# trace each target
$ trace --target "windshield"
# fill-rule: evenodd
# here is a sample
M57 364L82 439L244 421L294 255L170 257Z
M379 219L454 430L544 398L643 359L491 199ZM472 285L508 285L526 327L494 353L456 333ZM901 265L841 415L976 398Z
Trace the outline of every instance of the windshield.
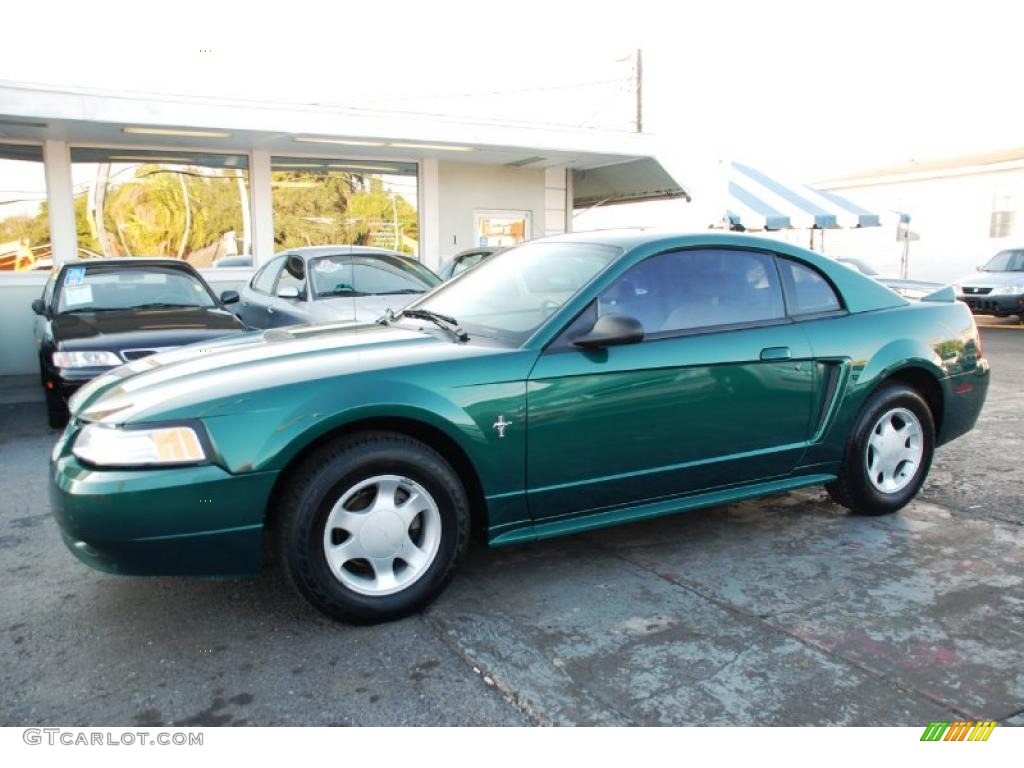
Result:
M57 308L58 313L103 311L166 306L206 308L217 306L203 282L179 267L139 266L118 267L102 266L79 266L67 268L62 279Z
M1013 272L1024 271L1024 250L1019 249L1015 250L1005 250L998 253L986 264L982 267L982 271L995 272Z
M309 274L314 298L424 293L440 283L441 279L417 261L398 255L382 253L374 254L331 255L311 260Z
M549 317L621 253L619 248L604 245L556 242L538 242L517 247L492 256L420 302L414 307L451 316L472 336L478 335L516 344L522 343Z

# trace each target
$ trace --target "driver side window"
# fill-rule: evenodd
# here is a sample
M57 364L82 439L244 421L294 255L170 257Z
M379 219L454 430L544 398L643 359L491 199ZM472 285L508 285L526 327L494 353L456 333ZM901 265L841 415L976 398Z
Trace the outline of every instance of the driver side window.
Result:
M250 288L256 292L269 295L271 294L275 283L284 263L286 256L282 255L273 259L264 266L252 279L250 283Z
M776 320L786 316L778 273L771 255L760 251L718 248L684 250L658 254L633 267L598 298L598 315L617 313L629 315L640 321L647 336Z
M759 322L768 322L785 318L785 307L777 269L771 254L749 250L717 248L673 251L653 256L636 265L619 278L596 299L560 336L558 346L563 346L590 329L599 317L611 314L622 314L635 318L643 326L646 338L658 338L688 331L722 329Z

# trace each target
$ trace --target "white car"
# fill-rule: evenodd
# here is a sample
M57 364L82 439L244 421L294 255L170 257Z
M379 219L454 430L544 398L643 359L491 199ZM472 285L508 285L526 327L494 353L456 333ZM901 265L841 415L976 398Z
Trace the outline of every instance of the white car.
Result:
M345 245L296 248L279 254L258 271L240 293L239 315L248 328L267 328L301 324L319 324L345 322L371 323L384 316L389 309L396 312L442 282L439 277L416 260L404 254L377 248Z
M1000 251L984 265L978 267L978 271L962 278L955 283L958 299L966 303L974 314L1001 317L1016 315L1021 323L1024 324L1024 248L1013 248Z

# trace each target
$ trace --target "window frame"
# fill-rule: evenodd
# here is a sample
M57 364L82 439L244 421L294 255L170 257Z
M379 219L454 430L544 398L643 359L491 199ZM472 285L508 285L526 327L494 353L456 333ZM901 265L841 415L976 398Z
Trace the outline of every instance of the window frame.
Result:
M730 251L759 253L769 257L775 270L783 303L783 316L772 319L703 326L693 328L645 333L639 344L664 340L791 324L817 319L849 315L844 298L831 279L818 268L799 259L782 254L776 251L758 247L725 245L692 245L683 247L670 248L650 255L632 265L595 296L577 313L569 320L546 346L543 353L570 350L582 351L567 338L566 334L576 321L595 306L600 294L646 261L675 252L712 249ZM814 313L792 313L791 308L791 299L779 260L790 261L813 271L825 280L840 303L840 309Z

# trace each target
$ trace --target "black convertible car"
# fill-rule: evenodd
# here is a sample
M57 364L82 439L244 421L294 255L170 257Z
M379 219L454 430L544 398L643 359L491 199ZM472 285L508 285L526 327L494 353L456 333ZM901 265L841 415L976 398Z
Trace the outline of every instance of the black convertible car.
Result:
M125 258L68 262L52 271L41 297L31 303L36 315L35 335L50 427L62 427L68 419L67 398L82 384L109 369L174 347L212 339L245 329L243 323L223 305L238 301L238 292L226 290L218 300L204 279L186 262L171 259Z

